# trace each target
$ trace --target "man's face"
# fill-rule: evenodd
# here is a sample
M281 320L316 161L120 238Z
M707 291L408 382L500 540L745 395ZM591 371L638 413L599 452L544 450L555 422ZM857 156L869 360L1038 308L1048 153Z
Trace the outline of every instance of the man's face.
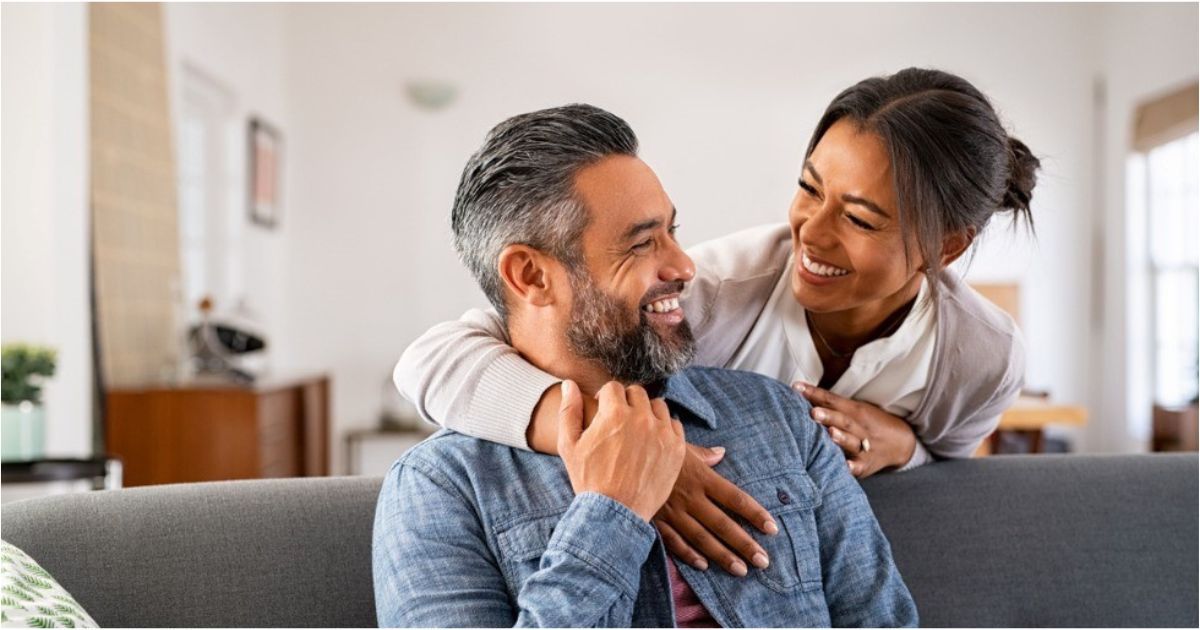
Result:
M675 241L675 209L652 170L638 158L614 155L578 172L574 188L589 213L589 224L582 237L583 265L571 273L572 296L570 325L566 334L573 353L602 364L613 378L626 383L648 383L660 380L685 367L694 354L694 338L677 301L686 283L694 277L694 264Z

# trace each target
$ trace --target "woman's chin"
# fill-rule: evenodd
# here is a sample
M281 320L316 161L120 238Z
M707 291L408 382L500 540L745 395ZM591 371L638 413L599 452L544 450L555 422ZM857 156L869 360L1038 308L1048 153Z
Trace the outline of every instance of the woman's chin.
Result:
M826 284L813 284L805 281L799 273L793 273L791 285L791 293L796 302L806 310L815 313L833 312L844 310L845 306L840 298L840 293L837 288Z

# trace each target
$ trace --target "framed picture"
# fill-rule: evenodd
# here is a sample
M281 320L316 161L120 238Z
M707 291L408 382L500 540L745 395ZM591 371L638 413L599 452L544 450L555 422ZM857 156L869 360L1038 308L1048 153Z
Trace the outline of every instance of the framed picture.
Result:
M281 209L281 184L282 138L278 130L259 118L253 117L249 121L248 147L249 151L248 162L249 175L248 186L249 215L252 222L271 229L277 226Z

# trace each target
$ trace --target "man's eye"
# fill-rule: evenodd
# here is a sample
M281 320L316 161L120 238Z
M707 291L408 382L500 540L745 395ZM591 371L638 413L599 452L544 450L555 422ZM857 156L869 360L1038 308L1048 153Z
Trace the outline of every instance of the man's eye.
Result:
M636 244L630 249L636 252L640 252L645 251L653 245L653 239L648 239L644 241Z

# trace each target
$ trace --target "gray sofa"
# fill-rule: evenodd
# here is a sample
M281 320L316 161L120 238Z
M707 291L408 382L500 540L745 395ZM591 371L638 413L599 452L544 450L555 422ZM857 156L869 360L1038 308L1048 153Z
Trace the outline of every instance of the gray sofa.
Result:
M927 626L1198 626L1198 461L1196 455L1070 456L1000 456L936 464L903 474L876 476L863 484L893 547L897 562ZM370 560L371 530L379 478L324 478L178 485L72 495L14 503L4 507L2 538L26 550L62 583L103 626L375 626Z

